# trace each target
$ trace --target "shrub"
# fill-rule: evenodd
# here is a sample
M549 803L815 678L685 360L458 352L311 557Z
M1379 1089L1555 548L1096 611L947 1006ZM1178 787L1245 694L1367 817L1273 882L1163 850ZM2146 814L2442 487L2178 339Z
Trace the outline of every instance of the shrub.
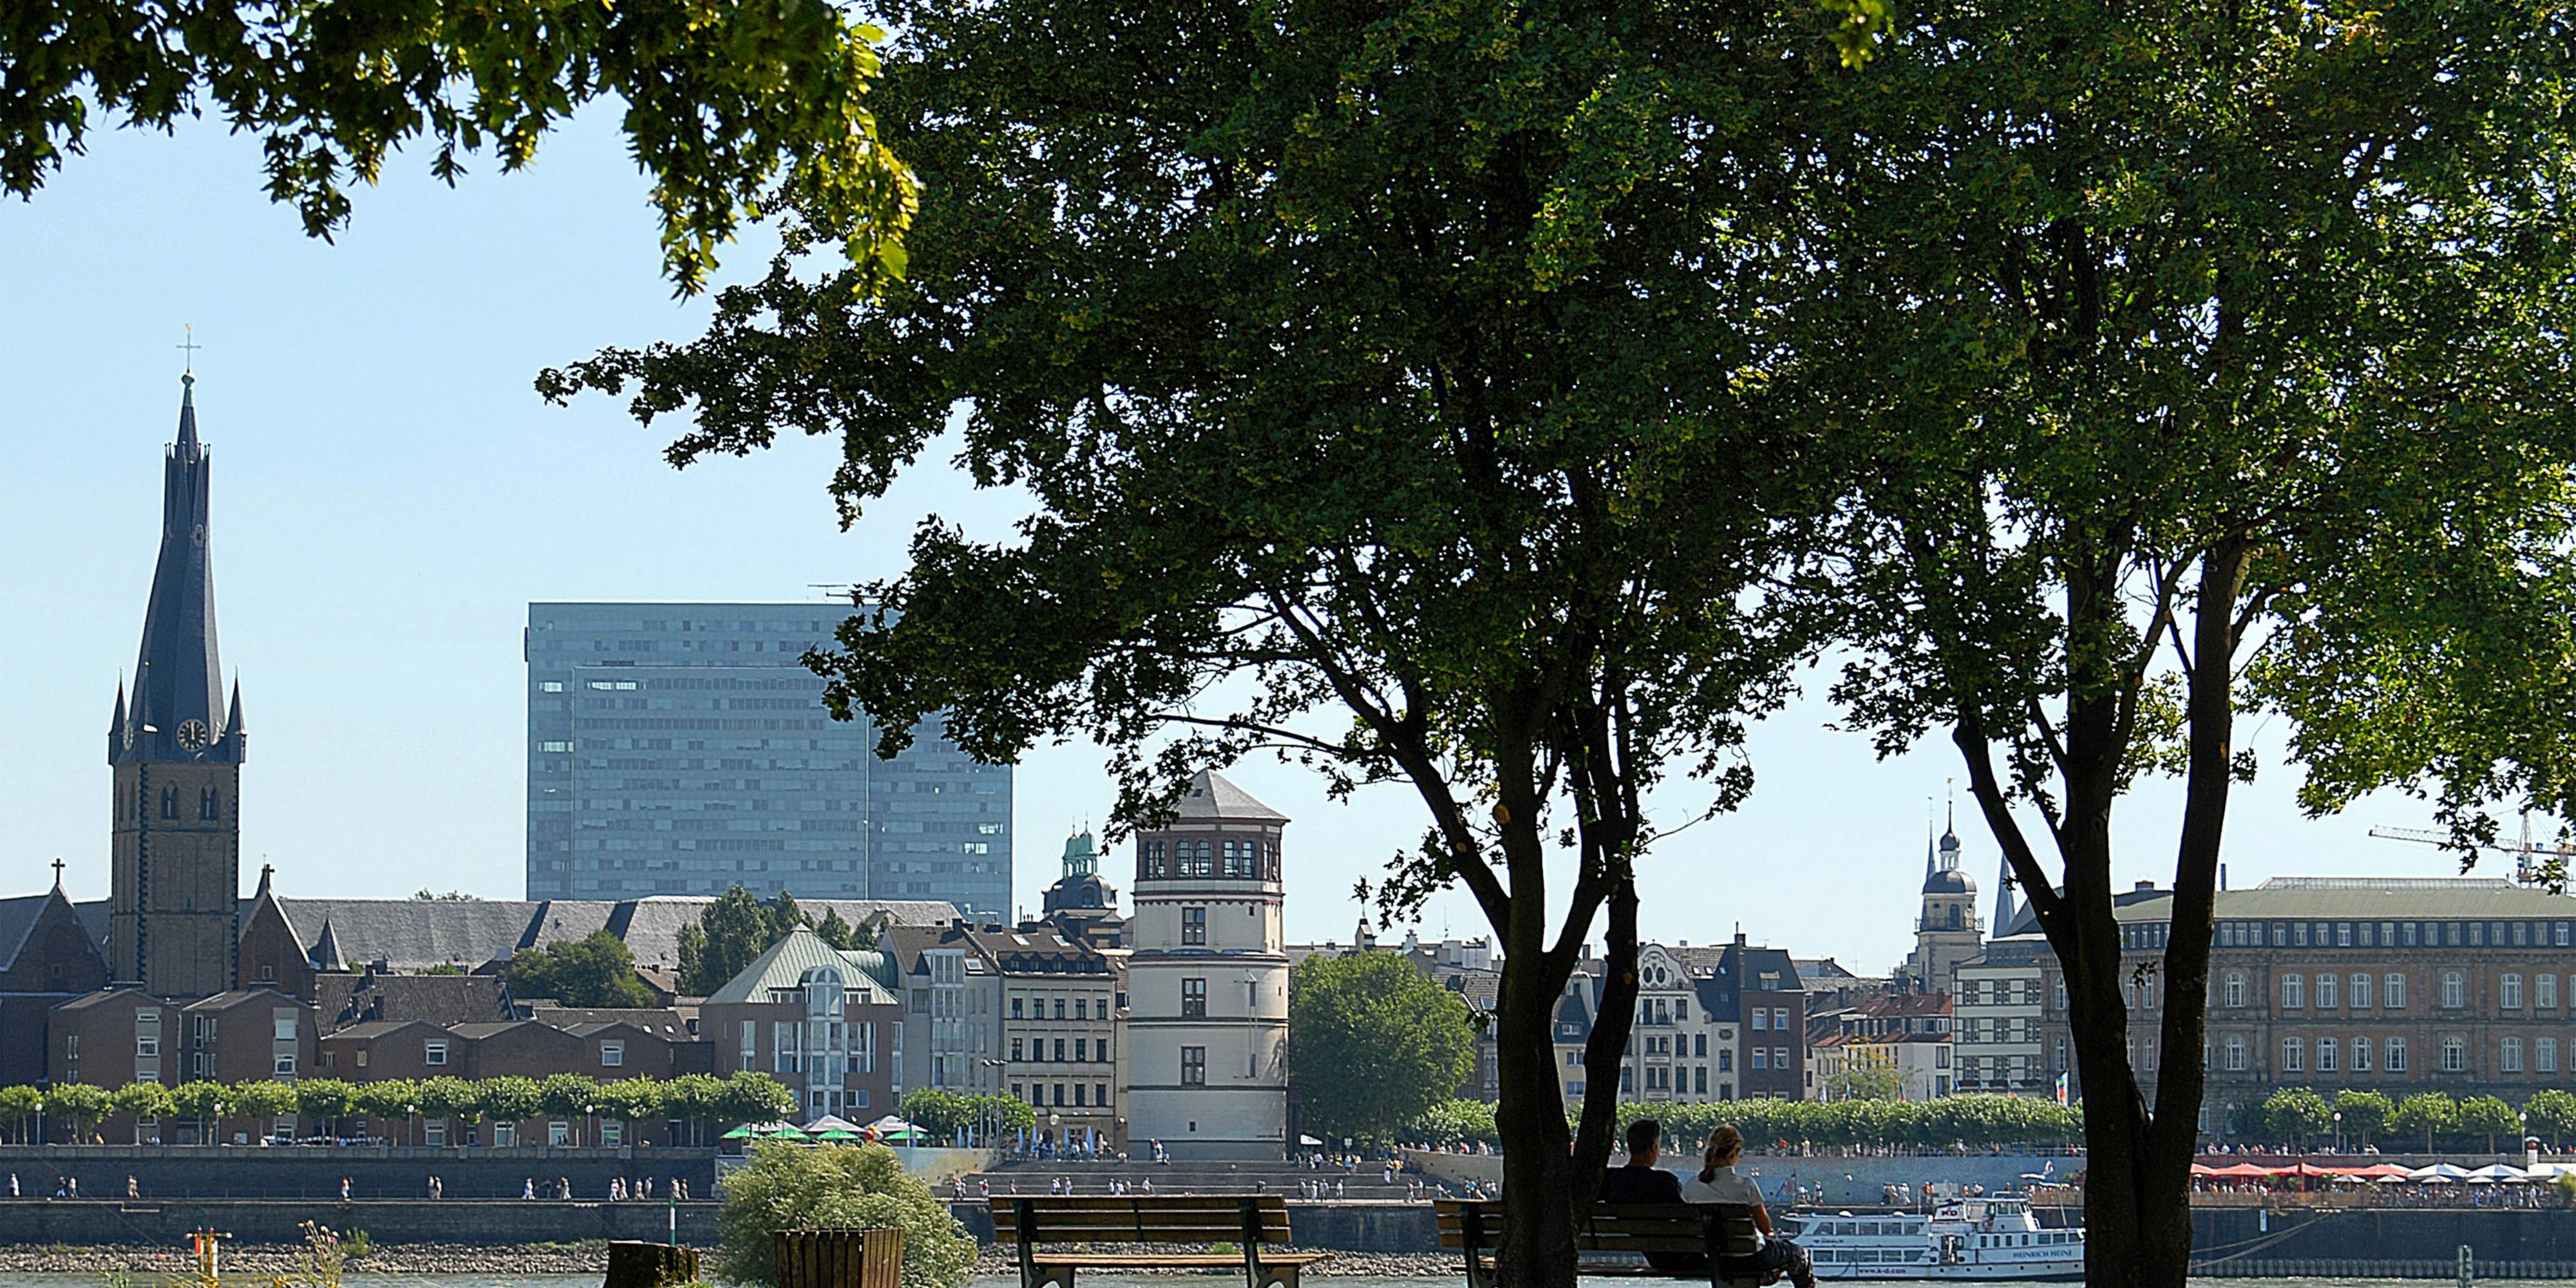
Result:
M775 1141L753 1145L750 1165L723 1179L717 1273L739 1284L775 1285L772 1232L783 1229L900 1227L904 1232L903 1288L964 1288L975 1256L975 1244L923 1182L907 1173L891 1150L876 1144L803 1146Z

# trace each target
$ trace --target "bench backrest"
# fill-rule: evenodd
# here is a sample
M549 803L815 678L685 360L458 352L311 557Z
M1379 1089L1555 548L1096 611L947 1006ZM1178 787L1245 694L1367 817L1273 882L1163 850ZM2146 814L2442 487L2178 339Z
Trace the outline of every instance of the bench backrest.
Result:
M1730 1259L1754 1256L1761 1242L1750 1204L1598 1204L1576 1222L1575 1238L1579 1251L1632 1253L1661 1252L1705 1253L1714 1245L1719 1255ZM1502 1239L1501 1205L1497 1201L1441 1199L1434 1204L1442 1248L1492 1250Z
M1238 1243L1284 1245L1292 1240L1284 1195L995 1196L988 1201L998 1243L1082 1242L1121 1243Z

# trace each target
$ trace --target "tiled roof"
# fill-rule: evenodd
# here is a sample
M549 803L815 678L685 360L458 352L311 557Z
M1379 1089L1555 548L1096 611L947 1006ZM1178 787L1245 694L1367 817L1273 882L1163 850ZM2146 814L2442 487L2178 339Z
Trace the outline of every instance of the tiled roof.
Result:
M2500 879L2427 877L2423 878L2276 878L2255 889L2223 891L2216 894L2215 916L2220 919L2287 919L2422 920L2502 918L2511 919L2576 919L2576 896L2557 895ZM2172 892L2159 891L2117 907L2115 914L2120 922L2162 922L2171 918Z
M30 932L53 894L49 892L44 894L0 899L0 971L13 965Z
M424 1020L390 1020L357 1024L325 1034L324 1038L357 1041L371 1040L412 1027L422 1027L446 1033L447 1028Z
M352 1025L364 1022L418 1019L443 1024L489 1021L509 1018L507 986L495 975L353 974L321 973L314 977L315 1007L326 1028L335 1025Z
M1190 789L1177 804L1178 817L1185 820L1218 819L1263 821L1282 823L1290 821L1288 817L1270 808L1215 771L1202 771L1193 778Z

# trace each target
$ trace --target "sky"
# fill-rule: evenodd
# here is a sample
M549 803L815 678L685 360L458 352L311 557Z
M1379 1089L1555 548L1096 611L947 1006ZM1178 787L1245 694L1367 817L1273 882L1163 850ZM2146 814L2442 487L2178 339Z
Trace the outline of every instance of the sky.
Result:
M200 428L214 464L213 541L224 665L241 681L251 752L243 783L244 884L274 863L282 890L304 896L399 896L425 886L516 899L524 890L524 625L530 600L800 600L900 570L906 535L927 514L997 537L1021 511L1016 496L977 493L939 450L852 530L842 531L825 488L836 446L813 439L674 472L659 456L676 423L643 430L609 398L550 408L531 390L535 372L604 347L695 337L707 305L670 296L645 188L602 111L549 138L531 171L502 176L488 159L452 190L429 179L421 157L398 158L333 244L306 238L294 213L264 199L256 144L203 124L164 134L106 132L28 203L0 200L0 894L41 891L58 856L74 898L105 897L109 856L106 728L119 675L132 669L156 549L161 453L175 431L184 328L193 324ZM1944 741L1884 761L1813 698L1768 719L1750 744L1758 787L1744 810L1673 834L1643 862L1643 932L1666 942L1750 938L1882 973L1908 950L1928 832L1958 770ZM1229 776L1292 819L1285 846L1290 939L1347 941L1359 916L1350 889L1423 831L1409 788L1380 786L1338 805L1307 770L1255 760ZM2448 875L2453 863L2430 847L2368 837L2372 825L2425 825L2424 804L2388 793L2321 821L2301 816L2277 728L2252 726L2265 772L2235 796L2225 855L2235 887L2276 875ZM1057 874L1061 839L1111 802L1099 748L1036 748L1015 775L1015 889L1026 907ZM2180 792L2151 782L2119 807L2122 882L2169 875ZM1425 937L1485 933L1473 901L1452 892L1426 911ZM1964 866L1991 902L1998 850L1963 816ZM758 274L767 254L756 229L728 255L722 281ZM1667 825L1698 812L1685 782L1656 798ZM1122 849L1104 869L1122 887L1132 864Z

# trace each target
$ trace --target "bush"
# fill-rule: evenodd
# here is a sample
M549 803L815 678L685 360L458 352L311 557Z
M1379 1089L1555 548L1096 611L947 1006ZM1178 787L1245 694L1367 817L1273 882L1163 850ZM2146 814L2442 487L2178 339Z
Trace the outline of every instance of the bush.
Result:
M964 1288L976 1253L975 1244L923 1182L907 1173L890 1149L875 1144L803 1146L775 1141L753 1145L750 1164L723 1180L716 1272L739 1284L775 1285L772 1232L783 1229L900 1227L904 1232L903 1288Z

